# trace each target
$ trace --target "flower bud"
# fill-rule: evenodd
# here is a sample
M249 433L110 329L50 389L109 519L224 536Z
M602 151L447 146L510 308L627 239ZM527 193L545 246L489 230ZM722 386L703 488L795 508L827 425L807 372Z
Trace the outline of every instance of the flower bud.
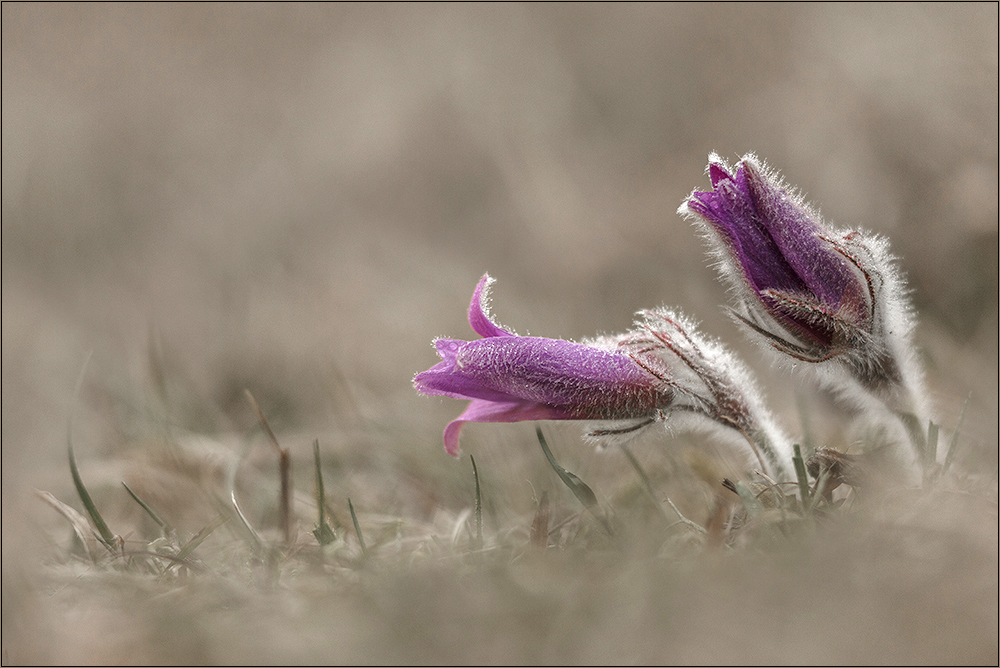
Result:
M909 356L908 337L912 326L899 279L883 241L857 231L842 231L825 226L818 213L806 204L801 197L749 154L733 170L713 154L708 168L713 190L692 192L679 211L694 218L703 229L719 263L720 273L733 289L738 303L734 316L763 341L798 361L839 364L863 389L884 399L902 382L901 358Z

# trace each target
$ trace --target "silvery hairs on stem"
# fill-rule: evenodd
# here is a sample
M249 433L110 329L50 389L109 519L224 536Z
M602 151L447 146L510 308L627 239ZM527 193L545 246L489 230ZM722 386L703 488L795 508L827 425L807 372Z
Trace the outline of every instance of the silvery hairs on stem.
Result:
M750 449L763 471L784 478L789 477L792 458L791 442L783 433L766 407L764 398L751 372L736 356L719 342L700 333L695 322L682 314L666 308L641 311L632 332L601 339L627 353L650 373L674 388L674 400L668 413L656 416L674 431L708 431ZM608 436L608 430L592 429L587 436L598 438Z
M633 330L621 335L600 337L580 343L565 340L519 336L493 322L484 306L491 279L486 274L475 289L469 308L469 324L482 338L472 341L437 339L434 343L442 361L413 379L419 393L471 400L465 411L444 429L445 451L457 457L461 427L467 422L513 422L545 419L590 421L589 437L605 443L624 440L655 423L668 423L673 431L713 427L733 436L744 454L772 476L787 476L791 453L788 440L775 428L745 367L718 344L700 336L691 321L668 310L645 311Z
M824 224L818 212L752 154L746 154L733 170L717 154L711 154L707 169L713 190L693 192L678 211L693 220L704 231L721 276L735 295L734 317L753 338L779 353L784 362L805 362L823 384L862 408L885 408L906 421L911 416L921 424L926 424L928 409L921 370L916 360L912 339L915 322L904 281L884 239L860 230L841 230Z

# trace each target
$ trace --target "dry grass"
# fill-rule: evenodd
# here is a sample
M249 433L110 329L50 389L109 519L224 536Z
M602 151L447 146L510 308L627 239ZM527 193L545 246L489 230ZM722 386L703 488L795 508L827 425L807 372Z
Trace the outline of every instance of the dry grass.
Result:
M870 6L372 7L31 6L3 4L3 663L884 663L980 664L997 662L997 13L995 5ZM468 426L462 448L476 458L482 502L482 548L479 544L472 462L443 454L440 433L460 403L417 396L409 380L434 362L433 336L466 336L465 310L474 281L487 270L503 282L494 311L524 333L573 339L628 328L634 311L666 303L694 315L759 371L775 411L806 448L856 449L876 438L874 425L790 376L762 366L717 306L726 300L691 229L672 212L696 185L712 149L731 158L753 149L803 189L839 226L863 225L890 237L915 294L921 346L946 450L966 396L972 396L949 472L920 490L875 476L857 494L844 487L804 516L793 504L733 523L747 508L720 480L760 483L711 442L653 432L631 446L649 486L619 450L593 451L572 423L542 425L556 460L591 486L611 535L558 479L528 424ZM80 475L114 537L111 551L92 538L65 456L69 415ZM278 456L244 393L250 389L291 463L290 541L283 534ZM313 440L319 447L332 542L319 546ZM170 527L165 531L121 485L122 481ZM91 350L86 379L74 400L74 381ZM678 523L668 500L706 533ZM358 543L348 497L367 548ZM233 511L233 490L250 531Z
M618 452L576 459L601 501L590 515L551 470L535 470L531 476L547 507L544 514L532 512L533 488L499 460L479 464L484 507L482 548L477 545L474 481L468 462L446 468L384 461L367 470L362 461L322 467L331 531L323 548L312 531L319 518L308 456L298 457L292 545L283 539L275 454L263 442L236 468L236 494L253 531L225 503L225 483L211 485L205 463L178 441L143 449L152 460L124 475L138 495L161 515L198 527L197 515L225 518L209 524L210 536L188 553L194 529L162 529L110 479L95 473L95 496L125 536L107 549L90 535L87 547L46 516L36 520L55 541L45 549L41 568L17 583L8 601L19 613L6 632L17 636L15 662L90 663L810 663L985 663L996 653L997 509L995 477L946 475L929 489L904 488L878 481L803 513L790 492L783 505L765 488L760 507L746 507L720 484L690 483L698 474L681 461L672 481L644 450L660 510L634 475L608 475L630 471ZM708 530L680 522L667 505L674 500ZM355 498L359 511L354 525L346 496ZM183 489L199 489L198 495L169 499ZM43 641L56 632L59 644Z

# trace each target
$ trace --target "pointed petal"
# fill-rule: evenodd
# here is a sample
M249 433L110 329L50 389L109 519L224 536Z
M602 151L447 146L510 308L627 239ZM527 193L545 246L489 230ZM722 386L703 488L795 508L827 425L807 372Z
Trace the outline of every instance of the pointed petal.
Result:
M713 187L716 187L721 180L732 180L732 176L728 173L722 165L712 162L709 167L709 174Z
M500 402L480 400L472 400L460 416L448 424L444 432L444 441L446 452L451 455L456 457L460 455L459 440L460 432L465 422L514 422L553 419L565 419L569 417L566 412L549 406L532 402Z
M513 334L492 321L483 303L487 299L489 288L494 279L484 273L475 290L470 304L468 316L471 327L478 334L483 337L514 336Z

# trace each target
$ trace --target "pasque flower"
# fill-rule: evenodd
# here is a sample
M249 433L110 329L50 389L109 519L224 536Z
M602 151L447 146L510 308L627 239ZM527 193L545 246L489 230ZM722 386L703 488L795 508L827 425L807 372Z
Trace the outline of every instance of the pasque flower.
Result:
M856 230L838 230L825 225L817 212L750 153L732 169L714 153L707 167L713 190L692 192L679 211L692 216L703 228L714 250L722 274L738 297L734 316L761 339L786 355L805 362L821 363L827 381L841 389L856 390L878 397L896 412L919 412L915 388L920 385L910 341L913 324L902 281L883 240Z
M580 343L555 339L518 336L494 323L482 305L491 279L486 274L477 285L469 309L469 321L474 331L484 338L472 341L437 339L434 344L443 361L414 378L414 384L420 393L472 400L465 411L447 426L443 435L447 453L458 456L460 430L465 422L513 422L533 420L586 420L592 423L588 436L602 441L625 437L649 425L669 419L676 428L683 429L709 424L736 431L745 450L747 444L765 469L773 473L784 472L787 442L772 426L743 367L720 346L699 336L691 322L668 310L646 311L634 330L624 334L597 338Z
M669 406L673 402L674 389L642 367L629 355L613 349L554 339L518 336L494 323L482 305L491 278L485 274L475 289L469 310L469 321L474 331L484 338L473 341L437 339L434 344L443 361L414 378L414 385L423 394L473 400L464 412L447 426L444 437L447 453L458 456L460 430L464 422L514 422L532 420L607 420L652 419L658 410Z

